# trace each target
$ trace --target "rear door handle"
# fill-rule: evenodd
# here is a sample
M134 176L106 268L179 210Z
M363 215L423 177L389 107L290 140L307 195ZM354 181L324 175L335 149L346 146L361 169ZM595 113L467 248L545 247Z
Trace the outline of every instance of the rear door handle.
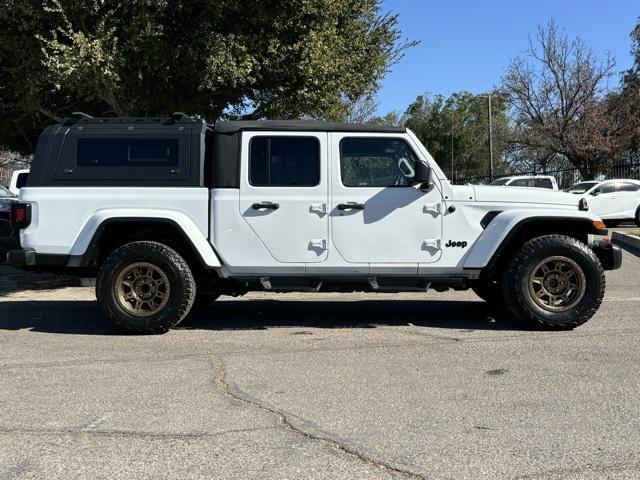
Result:
M263 202L259 203L254 203L251 207L255 210L260 210L265 209L276 210L279 208L279 204L270 202Z
M365 206L365 205L360 203L354 202L349 202L347 203L339 204L337 205L337 209L342 211L345 210L364 210Z

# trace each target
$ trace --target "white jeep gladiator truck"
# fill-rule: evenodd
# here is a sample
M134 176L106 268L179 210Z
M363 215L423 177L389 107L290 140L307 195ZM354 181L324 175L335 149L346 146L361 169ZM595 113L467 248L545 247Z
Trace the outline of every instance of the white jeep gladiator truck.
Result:
M210 299L222 295L241 295L249 291L384 292L473 289L482 299L506 306L515 317L541 328L568 329L586 322L599 309L605 290L604 270L620 267L621 251L610 244L592 242L593 235L606 233L602 220L589 212L587 202L572 195L540 189L464 186L453 186L415 135L405 128L306 121L258 121L218 122L213 126L177 113L167 118L71 118L47 128L40 137L29 176L12 211L13 226L20 230L20 249L7 253L8 263L24 269L49 270L96 277L96 297L106 316L125 330L141 333L162 333L184 320L197 298Z

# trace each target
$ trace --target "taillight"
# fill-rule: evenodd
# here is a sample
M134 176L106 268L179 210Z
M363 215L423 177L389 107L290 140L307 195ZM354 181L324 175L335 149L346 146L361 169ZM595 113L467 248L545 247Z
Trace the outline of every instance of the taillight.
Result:
M31 205L26 203L15 203L11 205L10 216L10 223L13 229L23 229L28 227L31 221Z

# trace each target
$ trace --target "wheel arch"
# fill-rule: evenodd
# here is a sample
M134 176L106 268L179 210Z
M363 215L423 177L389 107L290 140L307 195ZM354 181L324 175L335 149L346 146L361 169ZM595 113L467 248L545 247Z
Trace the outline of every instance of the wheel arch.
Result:
M600 219L594 215L578 212L568 212L572 215L533 215L529 216L519 215L504 215L509 212L503 212L493 219L478 239L464 262L464 269L479 269L489 272L498 268L508 253L512 251L514 246L521 244L535 237L550 234L567 235L588 244L588 235L593 234L605 235L607 231L597 229L593 222Z
M217 268L221 266L219 258L207 239L192 221L187 218L175 218L164 216L127 215L119 216L102 215L89 219L83 228L71 250L67 267L94 267L100 264L110 251L124 244L134 241L151 240L165 243L178 251L192 264L206 269ZM176 215L180 217L185 215Z

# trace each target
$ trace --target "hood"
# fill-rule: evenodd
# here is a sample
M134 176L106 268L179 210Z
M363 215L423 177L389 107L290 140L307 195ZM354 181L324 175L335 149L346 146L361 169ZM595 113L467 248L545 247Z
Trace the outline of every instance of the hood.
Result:
M476 201L481 202L504 203L523 203L578 207L581 196L571 194L560 191L540 188L515 187L503 186L474 186Z

